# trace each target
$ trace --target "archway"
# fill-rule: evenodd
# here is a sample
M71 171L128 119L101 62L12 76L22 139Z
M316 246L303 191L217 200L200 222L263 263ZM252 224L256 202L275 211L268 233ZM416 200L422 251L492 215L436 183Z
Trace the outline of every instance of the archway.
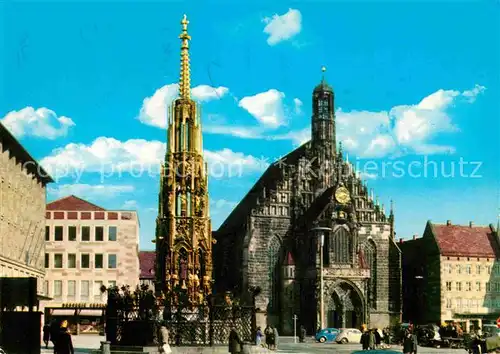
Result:
M358 290L352 284L345 282L339 282L334 288L330 296L327 314L327 321L328 327L337 328L360 328L364 320L364 302Z

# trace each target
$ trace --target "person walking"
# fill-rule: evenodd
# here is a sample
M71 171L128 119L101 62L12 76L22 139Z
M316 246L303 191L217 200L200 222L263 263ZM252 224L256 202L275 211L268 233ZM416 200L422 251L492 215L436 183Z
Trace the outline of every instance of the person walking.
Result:
M43 341L45 344L45 348L48 349L48 345L50 338L50 325L47 323L46 323L43 328Z
M369 350L369 331L368 331L365 329L362 334L361 336L361 340L360 341L362 345L362 350Z
M412 335L410 331L408 331L405 333L405 337L403 341L403 353L406 354L412 354L414 349L414 345Z
M262 337L264 336L262 332L261 327L258 327L256 333L256 344L259 348L262 344Z
M165 325L164 325L160 327L161 341L161 353L172 353L172 351L169 344L169 334L168 330Z
M237 331L233 328L230 332L229 337L229 353L234 354L238 354L242 353L242 346L243 344Z
M57 339L60 333L60 325L58 321L54 319L52 322L51 321L49 333L50 331L50 341L52 342L54 350L54 353L56 353L56 347Z
M55 346L55 353L58 354L74 354L74 350L71 335L68 328L68 321L64 320L61 324L61 325Z
M274 333L272 329L268 323L264 331L266 346L268 349L272 349L272 343L274 335Z
M300 326L299 335L299 341L300 343L304 343L305 342L306 332L306 331L303 325Z
M276 327L273 327L274 341L274 350L277 350L279 342L279 335L278 331Z
M374 350L376 349L375 345L376 345L375 335L373 329L370 329L368 333L368 346L369 350Z

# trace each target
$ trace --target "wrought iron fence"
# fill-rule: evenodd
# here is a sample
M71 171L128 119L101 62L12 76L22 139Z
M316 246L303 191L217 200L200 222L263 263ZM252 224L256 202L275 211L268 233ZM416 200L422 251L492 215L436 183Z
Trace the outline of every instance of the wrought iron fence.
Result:
M255 310L253 306L244 306L212 305L205 305L185 307L168 307L158 308L145 314L139 308L115 309L106 316L106 337L112 344L125 345L145 346L158 345L158 334L160 325L165 325L169 332L169 341L176 345L191 345L202 346L228 344L229 333L232 328L236 329L243 341L248 342L253 342L256 329Z

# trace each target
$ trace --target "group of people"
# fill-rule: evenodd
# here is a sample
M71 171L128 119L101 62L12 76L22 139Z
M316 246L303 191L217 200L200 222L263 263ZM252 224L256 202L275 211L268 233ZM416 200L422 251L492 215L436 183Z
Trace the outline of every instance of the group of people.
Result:
M43 340L45 345L47 349L50 340L53 344L54 348L54 354L74 354L74 350L71 336L70 332L68 328L68 321L65 320L60 323L55 320L49 324L45 324L43 328Z

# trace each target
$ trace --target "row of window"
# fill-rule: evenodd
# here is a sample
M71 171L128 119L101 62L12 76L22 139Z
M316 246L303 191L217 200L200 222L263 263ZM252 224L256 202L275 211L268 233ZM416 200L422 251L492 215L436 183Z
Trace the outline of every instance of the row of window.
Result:
M91 226L68 226L66 233L66 239L69 241L76 241L79 237L79 241L91 241ZM93 233L94 241L102 242L106 239L109 241L117 241L117 226L109 226L107 229L107 235L105 235L105 230L103 226L96 226ZM53 241L64 241L64 226L54 226ZM45 233L45 241L51 241L51 226L46 226Z
M476 309L479 307L492 308L496 308L494 309L500 308L500 299L464 299L458 298L454 299L446 298L446 309L459 309L457 310L465 309Z
M466 274L470 275L473 274L473 270L475 271L474 274L480 275L483 271L487 274L491 274L492 270L492 266L488 265L484 265L478 264L474 267L470 264L462 265L464 264L453 265L448 263L444 265L445 272L452 275L455 269L456 274ZM493 265L493 270L496 275L500 274L500 265Z
M91 254L87 253L81 253L79 265L77 263L77 253L68 253L66 258L66 262L63 261L64 255L61 253L53 253L53 263L51 266L50 258L51 258L49 253L45 253L45 268L49 268L60 269L64 268L75 269L77 268L82 269L88 269L92 268L97 269L104 269L104 254L94 254L94 261L92 266L91 261ZM107 254L107 269L117 269L117 254Z
M473 287L473 283L470 281L465 282L455 282L455 286L454 289L457 291L473 291L473 289L476 291L483 291L482 283L479 281L475 281L475 287ZM485 282L484 285L484 290L487 292L493 291L496 292L500 292L500 282ZM445 284L447 292L453 290L453 282L447 281Z
M116 286L116 281L109 281L106 283L102 281L81 280L79 283L79 292L77 288L78 281L74 280L69 280L65 281L61 280L56 280L52 281L52 288L49 280L44 281L44 293L48 296L50 296L57 300L61 300L63 296L66 297L67 301L88 301L92 299L96 301L102 300L102 296L101 287L104 285L108 287ZM94 287L91 287L92 283Z

